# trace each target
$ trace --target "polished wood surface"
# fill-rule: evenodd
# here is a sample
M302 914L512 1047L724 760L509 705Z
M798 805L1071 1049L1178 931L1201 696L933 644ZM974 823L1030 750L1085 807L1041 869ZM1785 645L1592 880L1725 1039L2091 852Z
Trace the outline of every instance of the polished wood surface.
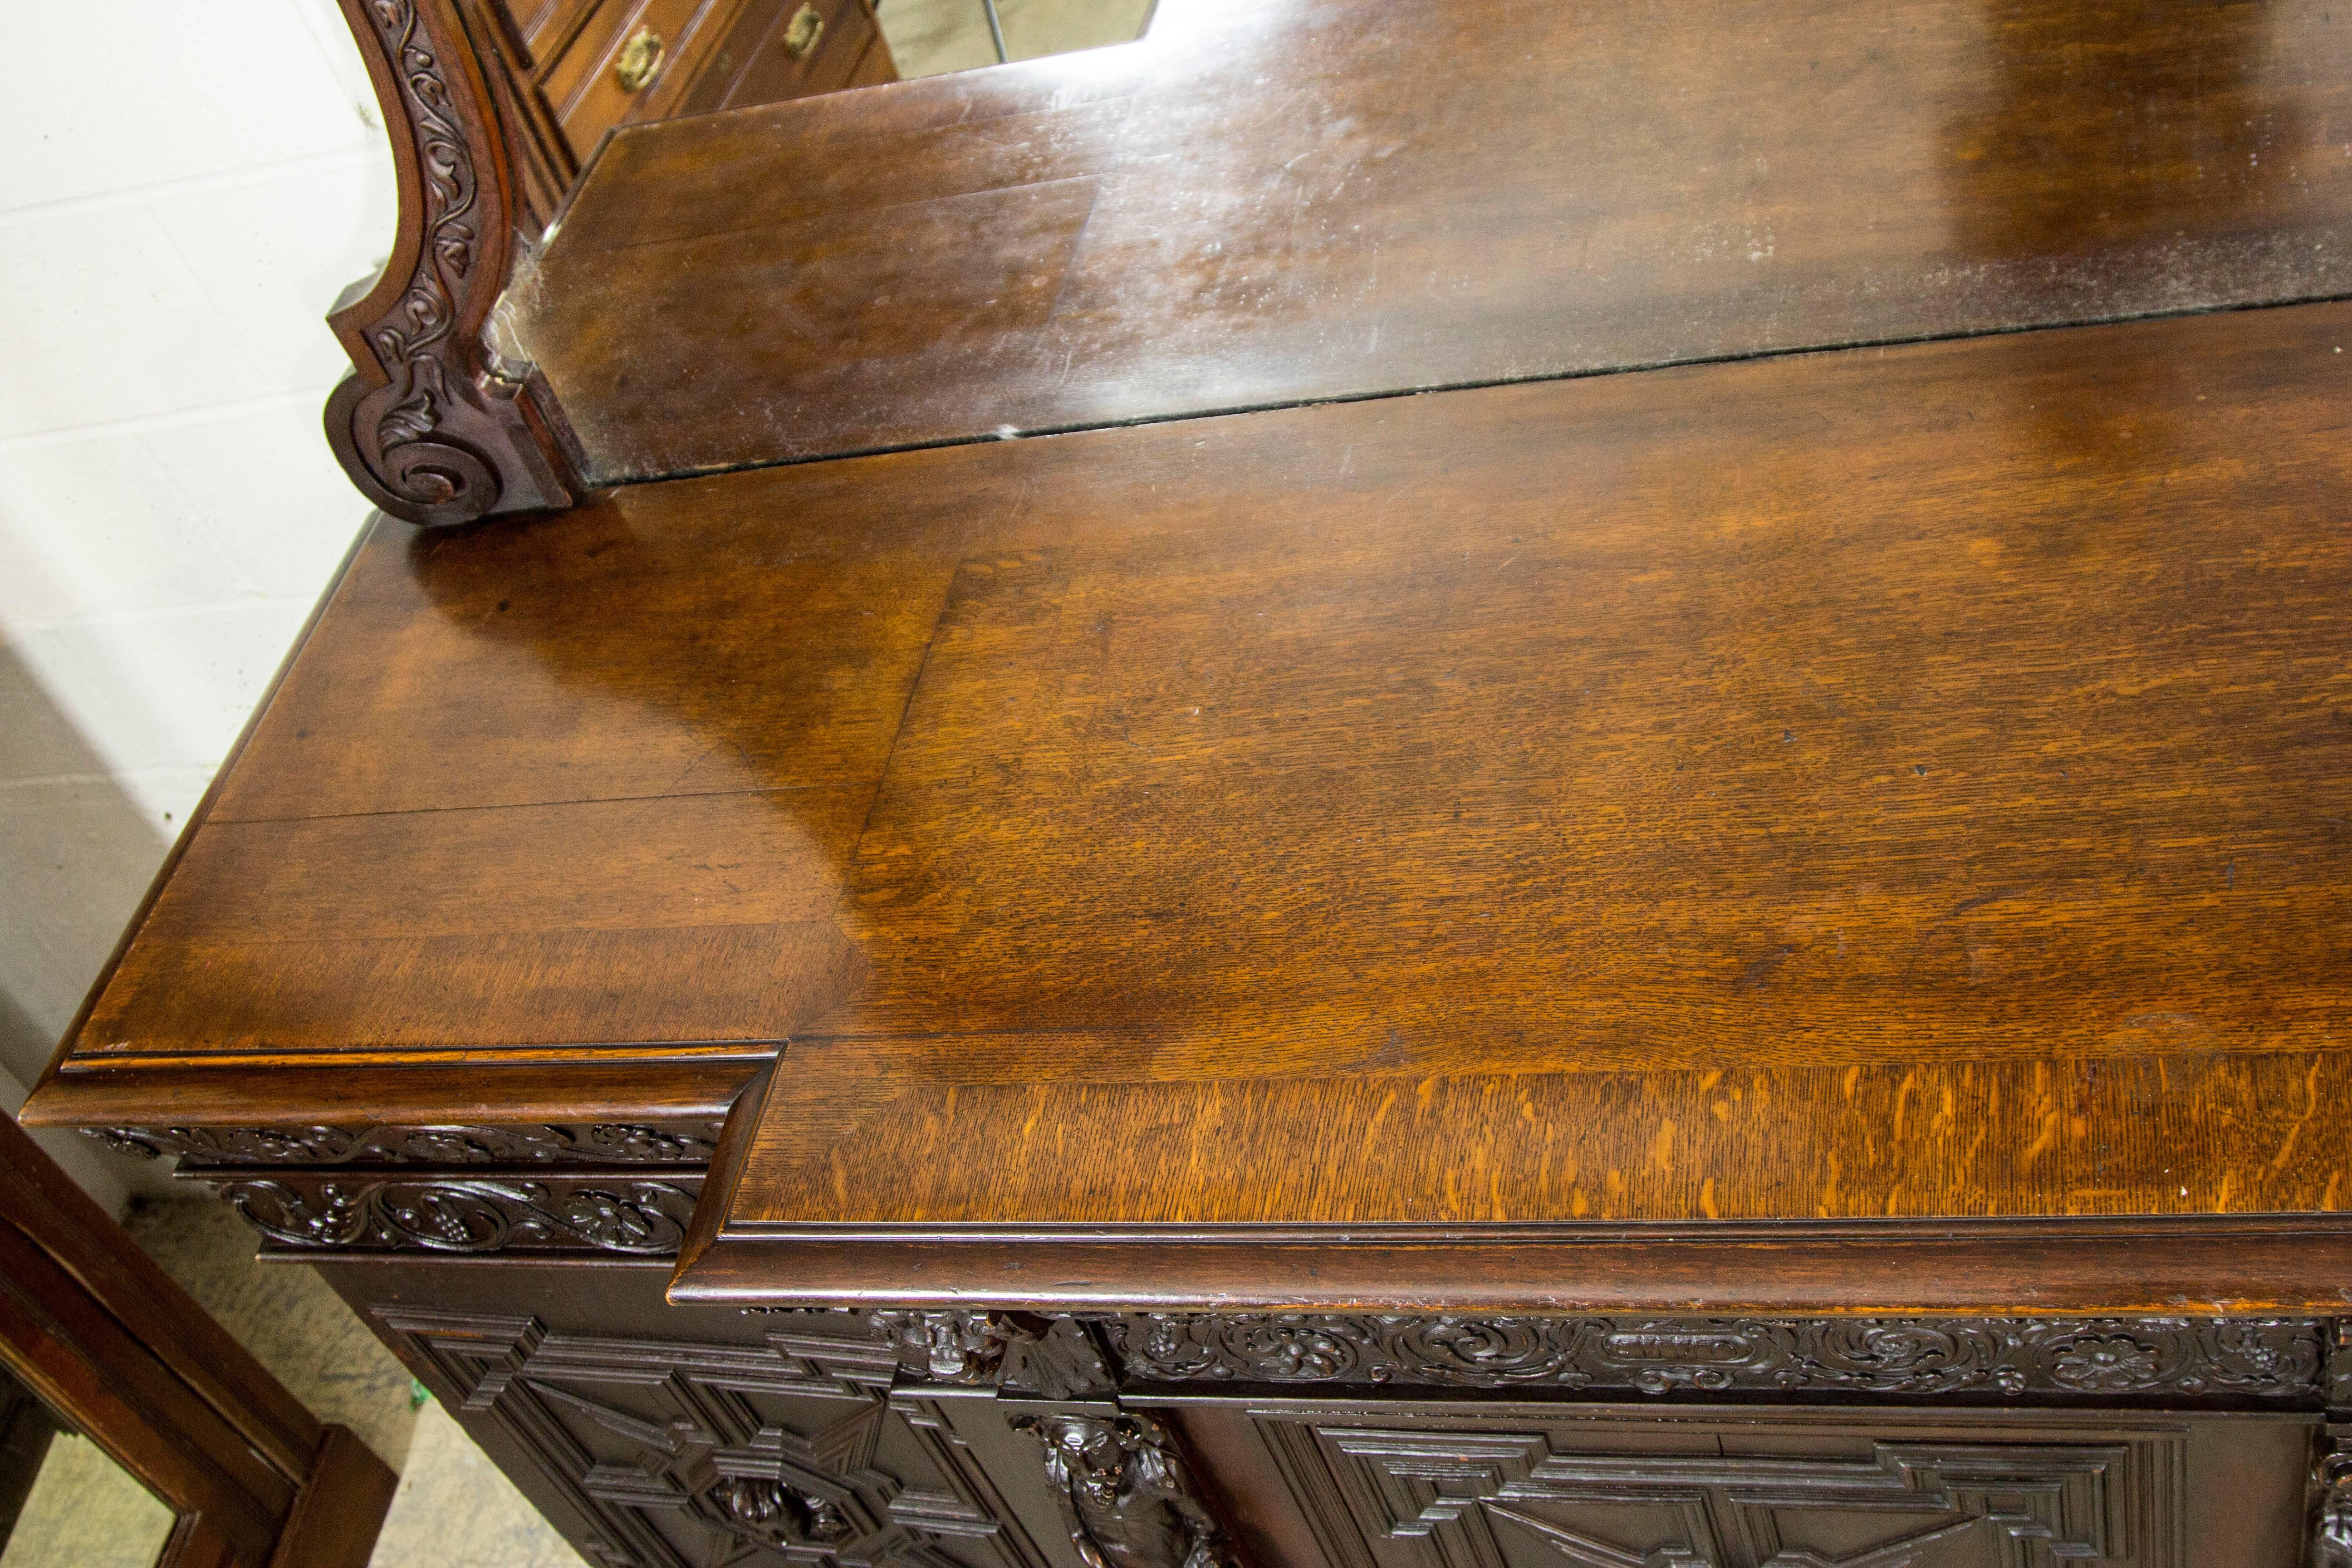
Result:
M2338 294L2352 289L2352 168L2339 129L2352 111L2352 19L2310 5L1792 0L1669 6L1162 0L1144 39L1129 46L618 133L500 316L505 351L545 372L599 481L1391 391Z
M1019 444L993 486L956 488L992 526L961 559L848 881L866 981L794 1038L695 1286L824 1294L852 1281L796 1250L869 1238L902 1289L922 1246L1033 1235L1091 1254L1051 1284L1086 1300L1136 1288L1114 1239L1176 1300L1532 1300L1804 1305L2027 1304L2330 1300L2344 1248L2179 1241L2151 1297L2146 1237L2108 1230L2121 1279L1934 1268L1762 1285L1696 1257L1594 1274L1530 1253L1498 1297L1427 1248L1493 1226L2306 1214L2343 1204L2347 798L2346 541L2334 526L2350 310L2318 307L1450 395ZM1042 1284L1001 1248L940 1248L931 1289L1020 1295ZM1145 1259L1154 1245L1251 1237L1307 1244L1182 1276ZM1332 1238L1360 1226L1409 1228L1347 1262Z
M1481 1300L2122 1307L2331 1300L2351 1255L2343 1059L2351 546L2336 526L2352 306L2321 305L1497 388L929 450L621 490L572 516L434 535L376 526L32 1108L44 1120L173 1121L194 1083L280 1120L334 1118L310 1094L348 1072L419 1109L485 1101L491 1062L534 1103L662 1073L720 1101L789 1039L761 1118L736 1138L682 1276L687 1291L1243 1301L1432 1300L1417 1258ZM1816 1225L1824 1260L1768 1287L1703 1258L1567 1274L1549 1248L1592 1226L1643 1258L1692 1229L1769 1252L1786 1225ZM1482 1286L1437 1244L1486 1235ZM1868 1243L1873 1280L1833 1262Z

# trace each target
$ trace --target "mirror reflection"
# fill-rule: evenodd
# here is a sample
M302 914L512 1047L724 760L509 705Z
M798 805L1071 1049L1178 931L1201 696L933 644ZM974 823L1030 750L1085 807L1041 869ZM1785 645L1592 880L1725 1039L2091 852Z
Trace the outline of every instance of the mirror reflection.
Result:
M459 10L492 96L510 123L525 184L525 209L542 222L551 219L606 134L618 127L780 101L1129 41L1142 35L1152 0L459 0Z
M156 1562L176 1522L173 1512L95 1444L61 1422L40 1400L0 1372L0 1568L147 1568Z

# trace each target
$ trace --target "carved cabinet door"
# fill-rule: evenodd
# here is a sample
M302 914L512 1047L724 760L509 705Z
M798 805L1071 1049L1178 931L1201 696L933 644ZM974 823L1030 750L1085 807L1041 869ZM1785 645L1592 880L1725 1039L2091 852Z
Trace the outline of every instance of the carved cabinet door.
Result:
M2299 1560L2305 1474L2317 1417L2294 1415L1689 1407L1438 1405L1398 1402L1379 1405L1263 1404L1245 1410L1332 1568L2288 1568Z

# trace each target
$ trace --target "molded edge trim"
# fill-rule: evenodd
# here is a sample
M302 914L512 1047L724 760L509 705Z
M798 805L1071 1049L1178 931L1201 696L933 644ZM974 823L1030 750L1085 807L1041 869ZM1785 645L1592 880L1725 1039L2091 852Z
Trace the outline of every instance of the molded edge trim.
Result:
M1659 1311L1678 1313L2212 1315L2339 1311L2352 1297L2352 1215L2278 1215L1769 1222L1704 1221L1476 1227L1140 1227L1115 1229L730 1226L682 1254L669 1300L799 1305L857 1304L1173 1310ZM704 1207L726 1187L714 1180Z

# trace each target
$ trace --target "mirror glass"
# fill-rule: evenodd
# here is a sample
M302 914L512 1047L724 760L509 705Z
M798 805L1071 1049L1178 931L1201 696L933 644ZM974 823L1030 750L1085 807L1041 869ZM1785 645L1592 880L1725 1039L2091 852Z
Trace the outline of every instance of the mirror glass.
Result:
M148 1568L156 1562L176 1522L173 1511L93 1443L63 1423L37 1398L0 1372L0 1568Z
M549 220L609 133L622 127L764 104L1127 42L1140 37L1149 22L1152 0L458 0L458 11L521 163L526 212Z

